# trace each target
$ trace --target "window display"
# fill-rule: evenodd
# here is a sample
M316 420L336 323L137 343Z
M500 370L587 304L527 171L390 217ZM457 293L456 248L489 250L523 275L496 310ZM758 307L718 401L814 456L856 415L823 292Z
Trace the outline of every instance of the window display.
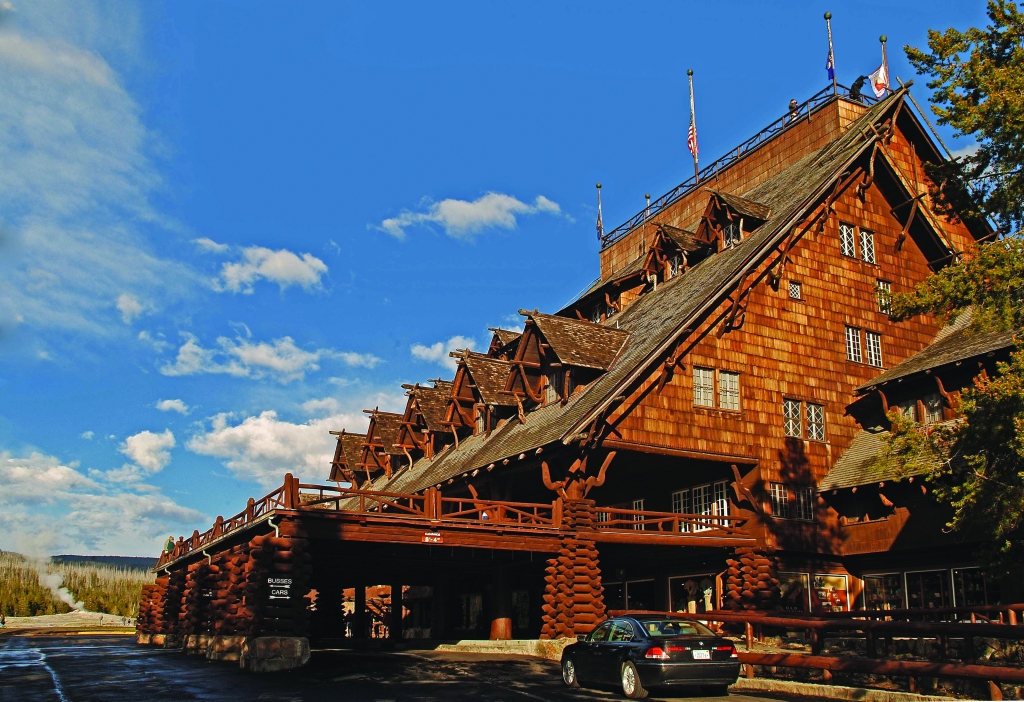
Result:
M929 608L948 607L952 605L948 581L948 570L912 572L906 573L906 587L908 604L909 608Z
M816 611L837 612L849 611L849 605L847 581L847 577L843 575L815 574L813 578L813 585L811 592L812 609Z
M978 568L963 568L961 569L953 569L953 587L954 605L958 607L1001 604L998 582L988 577Z
M869 610L891 610L904 608L903 580L899 572L894 574L868 575L864 576L864 609Z
M679 612L700 613L715 609L715 574L703 574L697 575L670 578L670 594L672 611Z
M792 573L779 571L778 576L780 583L781 606L784 611L791 612L808 612L809 602L808 573Z
M627 604L626 608L632 610L655 610L655 582L652 580L642 580L640 581L630 581L626 583L626 600Z

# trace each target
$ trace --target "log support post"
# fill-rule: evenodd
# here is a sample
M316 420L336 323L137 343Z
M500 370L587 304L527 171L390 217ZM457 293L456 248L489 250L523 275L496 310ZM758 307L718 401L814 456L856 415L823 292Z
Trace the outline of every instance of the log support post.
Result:
M564 500L562 504L562 528L566 532L556 557L549 560L545 573L545 588L543 598L541 639L555 639L589 633L595 625L605 618L604 594L595 542L586 536L595 529L594 501L579 498Z
M492 587L491 610L490 640L512 640L512 607L511 576L510 567L502 566L492 570Z

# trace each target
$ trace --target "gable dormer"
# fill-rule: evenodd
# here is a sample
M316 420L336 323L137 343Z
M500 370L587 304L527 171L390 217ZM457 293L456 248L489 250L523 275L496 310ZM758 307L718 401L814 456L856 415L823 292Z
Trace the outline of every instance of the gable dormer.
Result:
M685 272L690 265L697 262L709 245L698 241L696 232L662 223L653 223L656 229L656 234L643 260L641 268L643 278L654 285L658 282L664 282Z
M333 431L329 433L337 437L337 445L328 480L332 482L349 482L354 487L359 486L361 482L357 472L357 467L361 459L362 446L365 440L364 436L356 434L349 434L345 429L339 432Z
M730 193L708 189L710 197L695 232L697 241L711 246L716 251L723 251L734 247L770 218L771 211L768 206Z
M363 410L370 415L370 422L362 447L358 468L366 472L368 479L372 480L373 475L382 471L390 478L395 470L399 469L404 453L396 445L403 415L375 410Z
M486 355L493 358L509 361L514 357L519 340L521 337L521 332L514 331L497 328L489 328L493 333L491 341Z
M626 331L586 321L520 310L527 320L505 389L522 402L544 405L568 399L576 387L586 385L611 367L630 334Z
M485 434L496 428L498 422L514 414L517 406L515 397L505 392L505 385L512 365L507 361L465 350L460 353L452 353L451 356L458 359L458 366L445 412L444 423L458 438L471 434Z
M450 429L443 424L447 400L451 393L452 382L438 379L432 381L433 386L403 385L407 392L407 406L403 416L396 443L410 461L410 467L414 459L424 455L430 460L449 441Z

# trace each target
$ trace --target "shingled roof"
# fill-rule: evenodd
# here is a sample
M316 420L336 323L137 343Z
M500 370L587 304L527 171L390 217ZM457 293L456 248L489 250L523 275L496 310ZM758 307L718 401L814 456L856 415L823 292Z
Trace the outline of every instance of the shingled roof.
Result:
M520 310L520 314L527 315L534 323L561 362L568 365L603 370L609 369L629 336L629 332L625 330L584 321Z
M511 369L511 364L503 360L472 352L467 352L462 359L472 380L484 403L491 405L508 406L515 406L516 402L514 396L503 392Z
M435 380L433 387L417 386L409 393L414 395L419 409L429 431L444 432L449 430L442 424L444 417L446 404L452 388L452 381Z
M395 447L401 426L403 415L376 410L371 415L371 419L374 425L374 433L379 442L383 447L386 454L395 455L403 455L402 449ZM364 443L368 443L373 437L367 436Z
M500 328L489 328L498 338L502 346L507 346L520 338L521 332L502 329Z
M1000 350L1013 348L1014 341L1012 332L989 332L977 333L973 331L970 325L971 314L962 314L955 325L944 328L932 343L921 351L857 388L857 392L863 392L879 385L921 372Z
M897 461L886 455L887 442L890 432L877 429L866 429L859 432L849 447L819 484L819 491L847 488L894 480L908 476L922 475L929 472L937 460L917 460L901 470Z
M433 461L424 458L389 481L376 480L375 487L401 492L416 492L467 473L555 442L569 443L576 438L594 418L648 371L655 362L670 350L677 338L723 300L746 271L764 261L813 205L826 196L838 178L879 138L868 126L884 119L903 102L903 88L867 109L864 115L830 144L805 156L741 196L770 208L771 218L734 247L707 257L684 274L665 282L601 325L588 326L629 333L609 370L563 403L554 403L531 410L524 423L515 417L488 435L471 436L435 457ZM564 323L573 321L544 315L538 327L543 330L545 318ZM606 357L598 362L611 363Z
M365 435L353 434L344 432L336 436L341 445L341 458L345 464L345 468L350 471L355 472L360 461L361 456L362 446L365 441ZM339 481L343 477L337 474L333 464L329 480L334 481Z
M765 221L770 218L771 209L768 205L733 194L708 188L708 191L718 197L724 204L737 213L743 216L751 217L761 221Z

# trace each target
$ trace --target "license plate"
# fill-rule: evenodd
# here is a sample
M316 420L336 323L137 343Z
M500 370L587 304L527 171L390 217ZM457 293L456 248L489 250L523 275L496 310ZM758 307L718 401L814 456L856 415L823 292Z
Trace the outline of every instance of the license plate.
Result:
M692 650L693 660L710 660L710 651L704 650Z

